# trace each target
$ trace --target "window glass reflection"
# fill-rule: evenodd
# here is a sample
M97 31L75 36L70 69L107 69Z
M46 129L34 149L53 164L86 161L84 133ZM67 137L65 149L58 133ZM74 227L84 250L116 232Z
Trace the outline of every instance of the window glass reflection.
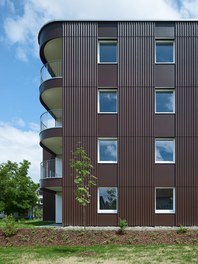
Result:
M172 140L156 140L155 145L156 157L156 161L159 162L174 162L174 141Z
M174 111L174 92L172 91L156 91L156 112L161 113L173 113Z
M108 63L108 62L110 63L117 62L117 43L111 42L100 42L99 45L99 62L104 63Z
M99 112L102 113L108 112L111 113L116 113L117 111L117 92L115 91L100 91L99 94Z
M156 42L156 62L161 63L159 62L164 63L162 62L173 63L174 61L174 47L173 42Z
M116 210L117 208L117 188L109 188L101 187L103 188L99 188L99 209L102 210Z
M106 162L117 162L117 140L113 140L105 139L103 140L99 140L99 161Z

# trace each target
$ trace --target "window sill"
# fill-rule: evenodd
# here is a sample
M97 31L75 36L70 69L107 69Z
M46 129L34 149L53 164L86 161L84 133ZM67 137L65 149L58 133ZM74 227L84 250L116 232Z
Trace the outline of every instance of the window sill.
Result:
M164 65L162 64L169 65L174 65L176 63L174 62L155 62L156 65L159 65L157 64L162 65L160 64Z
M118 162L117 161L113 162L115 161L98 161L98 164L117 164Z
M100 214L117 214L118 213L117 210L101 210L96 213Z
M155 164L175 164L175 161L163 161L165 162L161 161L155 161Z
M98 64L102 64L107 65L108 64L112 65L113 64L114 65L119 63L117 62L98 62Z
M156 209L155 214L175 214L175 211L170 210L172 211L166 210L157 210Z
M155 114L163 115L167 114L170 115L174 115L176 113L174 112L155 112Z
M98 112L98 114L110 114L110 115L114 114L118 114L118 112Z

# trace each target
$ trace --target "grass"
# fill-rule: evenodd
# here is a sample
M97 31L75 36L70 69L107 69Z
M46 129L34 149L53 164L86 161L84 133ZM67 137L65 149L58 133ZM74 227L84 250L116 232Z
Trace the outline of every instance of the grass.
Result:
M143 264L154 263L182 263L180 264L189 263L198 263L198 250L196 245L154 245L140 246L118 245L102 245L98 246L87 246L59 247L27 248L0 248L0 264L22 263L24 264L43 263L77 263L81 262L88 263L139 263Z
M32 228L40 226L49 225L49 224L53 224L53 222L47 222L39 220L28 220L23 219L16 221L16 228ZM5 222L2 220L0 220L0 228L4 228L5 226Z

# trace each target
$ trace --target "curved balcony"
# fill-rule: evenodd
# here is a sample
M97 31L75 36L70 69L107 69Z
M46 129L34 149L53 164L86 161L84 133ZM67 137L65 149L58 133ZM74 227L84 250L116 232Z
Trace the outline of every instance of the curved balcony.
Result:
M44 82L40 85L40 100L43 106L47 109L62 109L62 98L63 88L62 78L53 78L55 79L50 79Z
M54 60L55 59L61 58L62 54L62 43L63 33L62 26L62 22L54 21L52 22L50 22L44 25L41 29L38 36L38 40L40 47L40 55L41 59L43 62L44 63L52 59Z
M46 161L43 163L41 163L41 172L40 187L46 189L52 190L57 192L58 191L62 191L62 177L54 177L53 176L57 176L55 175L55 171L49 167L46 167L52 165L47 163L49 162L50 163L52 162L53 164L53 161ZM51 176L53 177L49 177Z
M42 162L41 161L40 167L40 171L41 173L40 178L43 179L60 178L62 178L62 163L58 162L57 161L56 159L52 159L50 160L46 160Z
M62 153L62 110L60 109L53 109L53 110L45 112L45 113L41 115L40 122L40 143L42 147L52 152L57 155L61 155Z
M54 110L47 111L41 115L40 120L40 131L51 128L62 127L62 109L52 109Z
M51 61L43 65L40 71L40 82L42 83L47 80L55 78L62 78L62 62L60 59L58 60Z

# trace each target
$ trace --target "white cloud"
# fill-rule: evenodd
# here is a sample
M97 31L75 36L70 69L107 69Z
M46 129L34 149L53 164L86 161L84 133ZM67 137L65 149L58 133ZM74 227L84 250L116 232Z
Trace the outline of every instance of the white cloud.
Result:
M27 61L30 55L38 56L38 50L37 37L39 30L42 26L44 24L51 20L84 19L90 20L95 19L95 20L104 19L108 20L110 19L121 20L127 19L131 20L146 19L168 19L191 18L196 18L198 15L198 0L182 0L184 1L176 0L138 0L140 1L132 0L108 0L110 1L102 0L82 0L84 1L74 0L71 1L67 0L35 0L23 1L22 11L19 13L17 6L17 2L13 0L6 0L7 5L9 8L10 13L8 13L4 22L4 27L6 38L10 44L16 45L16 54L19 59L23 61ZM0 0L1 6L5 5L5 0Z
M107 157L114 159L112 160L116 160L117 154L117 141L101 140L100 141L100 146L103 150L106 156L109 156Z
M30 129L38 133L39 133L40 128L39 124L38 124L31 122L29 124Z
M11 123L0 122L0 163L6 162L9 160L15 162L20 162L24 160L27 160L31 162L29 173L31 177L35 182L39 182L40 176L41 149L39 145L39 141L38 132L33 130L29 130L25 131L20 128L18 128Z
M26 62L28 61L27 55L24 49L21 49L23 48L19 46L16 48L16 52L17 56L21 61Z
M181 8L182 6L181 10L182 14L185 18L191 17L192 18L197 18L198 16L198 0L186 0L181 3Z
M17 6L18 1L10 0L5 1L10 7L10 13L7 14L4 23L4 27L6 38L10 44L16 45L18 58L25 62L31 53L38 57L38 50L37 37L39 29L41 28L43 24L51 20L84 19L90 20L95 19L107 19L105 20L114 19L118 20L127 19L131 20L136 19L176 19L181 17L187 11L189 18L193 14L198 11L194 11L197 1L191 1L185 0L183 1L182 10L178 11L173 4L173 0L138 0L140 1L132 0L108 0L110 1L102 0L82 0L84 1L74 0L71 1L67 0L33 0L23 1L23 9L19 12Z
M173 151L174 153L173 147L174 149L174 144L172 140L171 141L165 140L160 140L156 141L156 160L159 161L166 161L170 159L170 156L173 156Z
M113 101L117 99L117 93L115 92L103 92L103 94L102 94L105 99L109 101Z
M174 99L174 95L172 94L168 94L167 97L167 101L165 105L167 110L171 112L173 111Z
M25 127L25 123L23 119L21 118L15 118L14 123L20 127L23 128Z
M111 158L116 159L117 155L117 146L112 144L110 145L108 145L105 150L105 154L109 157L113 157Z
M179 13L181 18L188 19L197 19L198 15L198 0L176 0L178 1L172 0L167 0L167 3L173 7L171 8L177 9Z

